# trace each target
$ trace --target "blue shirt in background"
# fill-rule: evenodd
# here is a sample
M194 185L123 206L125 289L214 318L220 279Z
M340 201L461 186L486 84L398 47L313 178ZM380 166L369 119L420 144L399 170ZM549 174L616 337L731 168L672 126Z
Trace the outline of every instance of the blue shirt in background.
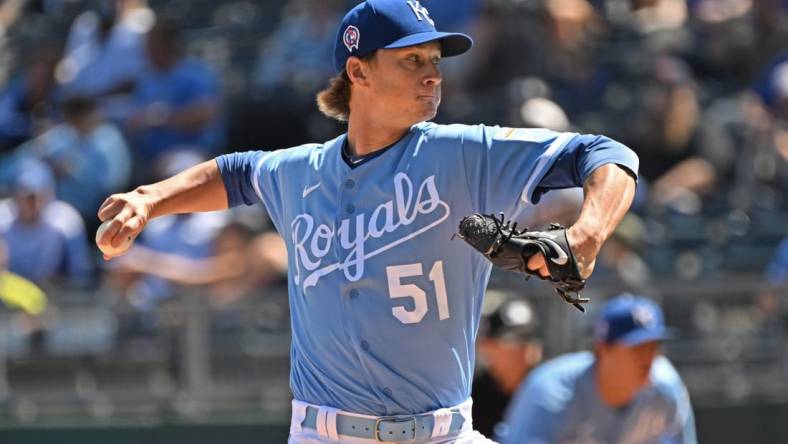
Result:
M94 218L100 205L109 194L123 190L129 183L132 165L130 152L119 129L111 123L103 123L83 134L79 133L73 126L63 123L48 130L36 138L20 146L17 150L17 158L8 161L15 161L20 169L26 157L31 156L42 160L52 167L56 173L56 194L58 198L74 206L85 220ZM0 181L3 175L0 171Z
M518 390L508 410L504 427L500 427L498 439L501 444L693 444L697 442L695 434L694 417L686 389L677 372L665 357L659 356L654 360L651 370L649 385L637 394L628 406L613 409L602 402L595 379L594 355L590 352L579 352L561 356L542 365L532 372Z
M788 280L788 237L787 237L781 241L772 259L768 265L765 274L769 284L776 287L785 284Z
M183 59L168 71L148 70L142 75L134 92L134 106L139 109L153 105L165 107L171 112L205 101L215 101L218 105L221 99L218 81L215 76L205 64L194 59ZM216 154L224 140L224 120L219 112L213 120L198 131L183 131L163 126L147 128L137 135L134 147L137 157L148 161L170 150L186 147L196 149L206 155Z
M148 64L145 52L145 35L156 19L152 11L146 8L140 8L123 13L104 38L101 29L100 18L95 11L89 10L76 17L69 31L61 67L62 72L58 79L65 94L69 96L78 96L97 97L111 92L125 83L135 81Z
M16 206L11 198L0 202L0 236L7 242L9 259L8 270L41 285L55 279L74 286L84 286L89 284L93 273L93 264L83 221L77 211L67 203L60 201L49 202L43 210L39 222L32 224L22 224L19 220Z

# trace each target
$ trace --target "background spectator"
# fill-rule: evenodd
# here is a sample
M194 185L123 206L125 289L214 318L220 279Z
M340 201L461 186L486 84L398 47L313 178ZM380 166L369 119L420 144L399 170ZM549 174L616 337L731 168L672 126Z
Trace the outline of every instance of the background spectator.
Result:
M53 109L55 97L54 86L54 68L57 56L50 44L42 42L41 46L34 51L27 60L23 71L3 87L0 93L0 158L9 150L46 129L53 115Z
M338 12L343 5L341 0L293 0L286 7L285 17L262 46L259 60L255 70L256 85L266 94L291 95L295 95L311 101L311 97L333 73L333 61L332 57L337 20L341 19Z
M283 285L287 270L287 252L284 242L276 232L269 231L258 234L241 222L232 221L222 227L211 244L210 253L204 257L199 255L175 253L137 245L126 255L119 260L115 272L125 274L137 274L163 280L174 285L189 286L206 286L207 293L217 306L231 303L274 285Z
M145 53L145 36L155 22L155 14L147 6L145 0L93 0L88 2L90 9L80 15L74 20L68 35L62 60L58 63L57 80L65 94L97 98L130 92L148 62Z
M142 162L156 163L164 154L174 150L191 149L206 155L216 154L224 139L221 109L221 99L216 79L204 63L184 56L179 30L174 21L159 20L148 34L146 47L151 66L139 80L134 90L134 111L126 123L134 149L137 178L146 177Z
M92 265L83 222L77 211L67 203L55 199L54 179L48 167L40 162L29 160L20 167L20 172L14 183L12 199L3 201L0 207L0 233L8 246L8 270L41 285L62 285L72 287L83 287L89 284L92 278Z
M8 249L4 241L0 238L0 299L7 308L12 309L19 309L28 314L33 315L37 315L42 313L46 307L47 303L47 298L43 291L31 282L7 270L8 264Z
M129 183L131 172L131 156L122 134L118 128L103 118L93 99L78 97L73 97L62 102L61 111L64 122L50 129L19 147L15 157L23 159L27 157L36 157L47 163L54 170L56 183L55 187L58 198L74 206L85 220L90 222L91 229L95 227L95 215L101 202L110 194L126 188Z

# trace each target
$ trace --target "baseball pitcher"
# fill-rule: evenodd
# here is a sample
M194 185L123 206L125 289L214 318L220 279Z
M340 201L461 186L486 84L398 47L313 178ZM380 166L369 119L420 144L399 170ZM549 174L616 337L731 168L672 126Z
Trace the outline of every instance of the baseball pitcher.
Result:
M159 183L109 197L99 210L99 219L112 223L97 245L116 245L136 237L150 219L166 214L217 210L239 205L263 204L288 247L292 336L290 384L294 396L290 434L290 443L343 442L490 443L473 429L470 396L475 357L474 346L484 291L495 259L505 256L512 269L532 273L558 284L557 289L576 292L591 273L597 253L629 207L634 194L638 160L630 149L605 137L532 129L430 124L441 101L441 58L459 55L473 46L468 35L438 32L428 10L416 0L366 0L349 11L340 24L335 44L336 75L318 96L318 105L327 116L348 122L347 132L332 140L273 152L245 152L221 156ZM565 230L525 233L489 214L511 215L520 205L534 205L547 190L583 186L586 195L578 222ZM487 231L466 224L458 230L460 219L477 213ZM477 248L487 242L481 254L462 240L451 240L457 234Z

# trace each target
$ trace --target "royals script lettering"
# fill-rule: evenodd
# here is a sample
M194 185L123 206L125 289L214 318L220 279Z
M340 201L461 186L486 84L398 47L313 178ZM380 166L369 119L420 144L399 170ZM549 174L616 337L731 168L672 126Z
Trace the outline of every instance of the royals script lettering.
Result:
M450 213L449 205L441 200L435 182L435 175L427 177L416 189L411 179L404 173L397 173L394 178L394 198L380 204L369 214L362 212L351 218L341 220L338 228L324 224L317 224L313 216L308 214L301 214L294 218L291 224L291 232L294 245L296 269L294 281L305 289L315 286L321 277L340 269L349 281L354 282L363 277L366 260L397 246L435 227L447 219ZM339 242L344 259L332 264L324 264L323 260L335 243ZM379 239L385 235L402 232L402 236L390 235L391 241L371 251L366 250L368 239ZM412 225L416 226L416 230L404 230Z

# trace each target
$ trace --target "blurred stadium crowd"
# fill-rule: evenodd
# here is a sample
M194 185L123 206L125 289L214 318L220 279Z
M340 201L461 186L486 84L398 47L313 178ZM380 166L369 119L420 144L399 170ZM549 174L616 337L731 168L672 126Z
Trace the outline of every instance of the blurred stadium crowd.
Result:
M319 114L313 97L333 73L331 56L336 26L351 0L5 0L0 2L0 199L0 408L0 418L34 422L60 395L65 411L80 403L92 417L107 417L138 400L188 416L206 412L200 400L209 386L224 386L211 405L231 405L238 400L276 412L287 407L287 314L284 247L260 207L225 212L163 218L152 222L129 255L106 264L92 244L97 208L107 195L167 176L220 153L250 149L272 150L335 137L343 128ZM543 127L608 135L635 149L642 162L635 207L602 252L590 291L604 297L621 288L661 299L669 321L682 329L685 339L667 348L694 396L710 400L745 400L788 393L785 297L788 268L788 0L422 0L441 28L469 32L477 44L467 56L443 61L444 99L437 121ZM582 322L539 288L495 276L492 285L499 295L531 296L539 316L547 355L578 347ZM572 220L581 196L556 192L545 204L518 215L528 225ZM708 370L725 361L718 380ZM748 376L758 371L760 388Z

